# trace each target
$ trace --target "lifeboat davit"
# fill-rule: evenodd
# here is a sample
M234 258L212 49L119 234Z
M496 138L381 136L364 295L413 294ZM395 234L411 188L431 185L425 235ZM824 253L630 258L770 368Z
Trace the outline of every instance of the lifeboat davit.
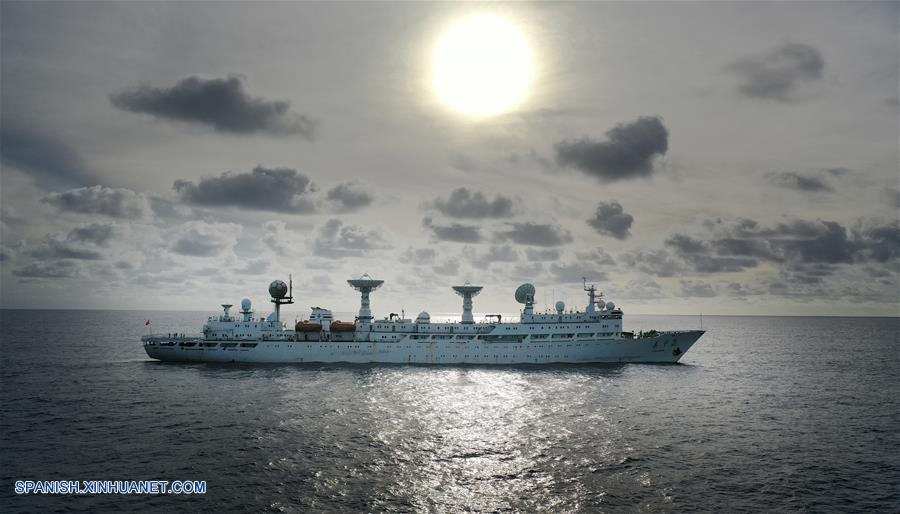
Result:
M330 326L331 331L338 332L355 331L355 323L349 322L333 321Z
M321 323L315 323L307 321L298 321L295 326L295 331L300 332L316 332L321 331L322 327Z

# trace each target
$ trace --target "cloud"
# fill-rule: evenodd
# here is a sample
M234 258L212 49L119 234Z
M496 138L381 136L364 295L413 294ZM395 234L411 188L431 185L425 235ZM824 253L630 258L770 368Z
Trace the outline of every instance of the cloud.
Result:
M418 265L430 264L434 262L437 254L436 250L432 248L410 248L401 256L402 261Z
M552 248L527 248L525 252L528 261L555 261L559 259L562 253L558 249Z
M653 251L630 255L629 265L642 265L642 271L660 276L672 276L680 266L689 268L698 273L736 272L756 267L762 262L774 263L790 280L807 284L820 282L823 277L831 274L841 265L876 262L880 263L895 262L900 258L900 221L885 222L875 219L863 220L851 231L838 222L822 220L789 220L766 227L752 220L741 219L734 223L718 222L707 226L715 230L708 239L701 240L684 234L675 234L665 241L666 246L674 251L679 260L662 265L666 260L661 253Z
M263 235L262 234L261 241L274 252L278 255L284 256L288 254L287 237L287 231L285 222L274 220L264 222L261 226Z
M682 255L697 254L706 252L707 248L703 242L686 235L680 234L675 234L666 240L664 244L674 249L678 253Z
M334 187L327 192L326 199L341 212L349 212L358 210L371 204L375 197L361 184L357 182L345 182Z
M819 49L805 44L791 43L774 49L765 55L740 59L727 68L739 78L738 92L748 98L773 100L787 102L795 100L802 85L821 80L825 64Z
M219 176L201 178L198 184L183 179L175 181L173 187L183 201L190 204L205 206L231 206L245 209L302 214L312 213L317 210L311 194L315 191L315 187L307 176L293 169L287 168L265 168L257 165L252 171L245 173L226 172Z
M241 231L241 226L233 223L208 223L204 221L199 220L188 222L176 227L169 238L173 241L170 247L174 253L192 257L215 257L233 248Z
M463 225L458 223L452 223L448 225L436 225L430 217L423 218L423 226L431 231L434 237L439 240L464 243L476 243L481 241L482 237L478 226Z
M476 170L478 166L475 160L469 155L459 152L453 152L448 157L448 162L451 167L464 172L471 172Z
M569 231L555 224L540 224L528 222L511 222L505 224L510 228L497 232L496 236L502 240L509 240L518 244L547 247L558 246L571 242L573 239Z
M484 268L495 262L504 262L506 263L519 261L520 257L518 250L507 244L505 245L491 245L485 253L474 255L471 260L474 265L480 268Z
M262 274L268 271L270 267L270 263L264 259L257 259L255 260L247 261L244 266L235 270L235 272L239 274L258 275Z
M658 116L641 117L631 123L621 123L606 132L607 141L594 141L588 138L573 141L565 140L555 144L556 161L560 166L572 167L603 181L612 181L647 176L653 173L653 159L666 153L668 149L668 131Z
M554 263L549 266L549 271L551 275L556 283L580 283L584 280L592 282L608 281L608 274L604 271L600 271L592 268L590 264L577 263L563 264Z
M454 260L448 260L442 263L432 266L432 271L441 276L456 276L459 271L459 262Z
M589 225L596 229L598 233L623 240L631 235L630 228L634 220L632 215L625 213L621 205L616 201L609 202L600 202L596 210L594 217L586 221Z
M0 161L4 165L23 171L44 184L85 185L97 182L92 171L86 167L78 153L66 144L50 135L44 134L11 124L4 120L0 128Z
M797 172L769 172L766 176L767 181L776 186L789 189L806 192L833 192L834 188L822 177L808 174L804 174Z
M614 265L615 261L611 255L601 248L595 248L590 250L580 251L576 251L575 254L578 259L582 261L589 261L595 265Z
M80 248L52 238L47 238L36 247L26 253L31 257L43 260L65 259L82 260L102 260L104 257L102 253L92 250Z
M131 219L137 219L149 216L151 212L149 202L143 194L122 188L113 188L97 185L95 186L72 189L61 193L52 193L42 198L41 202L54 206L61 211L85 214L100 214L114 218Z
M448 199L438 198L433 202L432 206L445 215L454 218L471 218L475 219L508 217L512 214L513 200L500 194L496 195L493 200L489 199L480 191L473 192L463 186L452 191Z
M680 261L675 259L665 250L636 250L621 255L623 261L629 268L633 268L644 273L661 277L672 277L677 275L684 271L684 266Z
M326 257L350 257L361 256L371 251L388 248L382 236L376 230L368 230L360 226L345 224L340 219L329 219L318 230L313 249L315 255Z
M643 277L631 280L623 287L611 291L616 297L620 298L638 300L645 300L661 298L666 296L663 292L662 287L655 281L647 277Z
M197 76L188 77L169 88L159 88L143 85L110 95L111 104L121 110L152 115L158 118L203 124L211 127L217 131L236 134L266 133L280 135L296 134L311 140L315 135L316 123L308 117L291 111L289 102L285 100L274 101L251 97L242 78L234 74L226 78L205 79Z
M686 280L680 280L680 294L684 297L713 297L718 296L716 292L709 283Z
M71 278L80 275L80 268L77 263L67 260L47 262L34 262L13 271L13 275L25 278Z
M114 227L112 224L104 223L91 223L93 224L79 226L72 229L67 236L67 240L75 242L86 242L101 246L105 246L109 241L113 235Z

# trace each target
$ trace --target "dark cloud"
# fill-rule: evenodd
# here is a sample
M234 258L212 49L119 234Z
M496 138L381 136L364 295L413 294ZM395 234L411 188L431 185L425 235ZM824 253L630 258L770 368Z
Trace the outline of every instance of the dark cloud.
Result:
M683 255L699 254L707 251L706 245L701 241L686 235L680 234L675 234L666 240L664 244L674 249L678 254Z
M718 295L709 283L686 280L680 280L680 294L684 297L714 297Z
M741 271L745 269L755 267L759 264L756 259L743 256L728 256L710 255L711 249L710 244L683 234L674 234L663 243L672 250L688 265L697 273L712 273Z
M529 261L555 261L559 259L561 255L560 251L553 248L545 248L541 249L533 248L527 248L525 251L526 256Z
M623 240L631 235L630 230L634 220L633 216L625 212L620 204L616 201L609 202L600 202L597 207L594 216L586 221L589 225L596 229L598 233Z
M270 263L264 259L257 259L246 262L244 266L236 269L235 272L239 274L255 275L259 275L267 272L270 267Z
M749 268L753 268L759 265L758 259L739 257L720 257L704 255L693 255L685 258L697 273L709 273L738 272Z
M642 277L637 279L631 280L623 287L615 289L609 292L620 298L639 300L645 300L661 298L666 296L663 292L662 287L655 281L647 277Z
M751 239L724 238L711 241L711 245L716 251L718 255L729 256L742 256L759 258L764 260L781 261L782 259L776 252L769 241L761 239Z
M739 78L738 91L743 95L750 98L765 99L788 102L796 99L798 91L803 85L822 79L825 62L819 50L811 46L798 43L791 43L779 47L762 56L742 58L728 67Z
M176 227L171 236L172 241L171 246L172 251L178 254L193 257L212 257L217 256L234 247L241 229L240 225L228 223L207 223L199 220L189 222Z
M148 216L151 211L147 198L142 194L123 188L110 188L99 185L73 189L60 193L52 193L42 198L41 202L54 206L61 211L85 214L99 214L115 218L136 219Z
M653 157L664 155L668 149L668 131L659 117L642 117L630 123L622 123L606 132L607 141L594 141L587 138L573 141L566 140L555 144L556 160L560 166L576 168L587 174L604 181L611 181L651 175L653 171Z
M251 172L243 173L226 172L218 177L201 178L198 184L185 180L176 180L173 186L185 203L204 206L231 206L247 209L303 214L316 212L315 202L311 195L316 189L308 177L291 168L265 168L257 165Z
M594 249L583 251L576 251L575 255L579 260L588 261L595 265L614 265L615 261L611 255L601 248L594 248Z
M736 282L731 282L725 287L725 291L728 295L743 298L741 297L754 296L764 294L764 291L759 288Z
M853 237L856 248L856 259L863 261L873 261L883 263L900 259L900 222L895 221L890 223L870 223L869 226L860 227L854 230Z
M509 229L497 232L496 236L502 240L508 240L520 244L526 245L547 247L558 246L571 242L573 239L569 231L555 224L540 224L529 222L513 222L505 224Z
M103 254L94 250L85 249L70 245L62 241L49 238L41 243L36 247L26 252L31 257L43 260L65 259L82 260L103 260Z
M485 268L496 262L502 262L506 263L515 262L520 259L520 254L516 249L509 245L491 245L485 253L473 256L472 263L479 268Z
M767 181L779 187L806 192L833 192L834 188L822 177L809 174L804 174L797 172L771 172L766 175Z
M32 262L21 268L12 271L14 275L25 278L71 278L80 275L80 268L75 262L67 260L60 261L44 262Z
M445 241L465 243L476 243L481 241L482 237L478 226L463 225L458 223L452 223L448 225L436 225L431 218L427 217L423 219L423 226L427 228L431 231L435 238Z
M589 263L584 264L580 263L562 264L553 263L549 266L548 270L556 283L580 283L584 280L592 282L608 281L608 276L607 272L595 270Z
M788 259L806 262L842 263L854 262L854 249L848 238L847 229L836 222L830 221L818 221L815 234L795 239L776 239L775 243L782 249Z
M241 76L208 79L192 76L182 80L170 88L160 88L144 85L110 95L112 105L122 110L153 115L158 118L197 123L207 125L218 131L239 134L248 134L262 132L272 134L297 134L311 140L315 133L316 123L311 119L290 110L290 103L285 100L273 101L249 96Z
M339 219L329 219L319 228L314 242L313 251L316 256L337 258L361 256L371 251L388 248L382 236L376 230L368 230L360 226L345 224Z
M513 200L500 194L496 195L492 200L480 191L471 192L468 188L463 187L453 190L448 199L438 198L431 205L446 216L457 218L498 218L507 217L512 214Z
M725 223L720 220L710 225L718 231L710 239L702 240L682 234L676 234L666 240L665 245L673 250L679 260L670 262L661 251L629 253L628 265L637 266L642 271L660 276L671 276L680 267L703 273L737 272L756 267L763 261L776 264L789 281L807 284L819 283L825 277L835 272L838 265L875 262L886 263L900 261L900 222L885 222L877 220L864 220L851 231L837 222L821 220L792 220L765 227L754 221L743 219L733 223Z
M684 266L680 261L675 259L665 250L635 250L637 251L628 252L621 255L623 262L630 268L635 269L644 273L661 277L672 277L677 275L684 271Z
M432 266L432 271L441 276L454 276L458 274L459 270L459 262L454 260L448 260L443 263Z
M374 199L373 195L361 184L356 182L347 182L338 185L328 191L325 198L341 212L349 212L358 210L371 204Z
M5 119L0 126L0 161L3 165L23 171L44 185L60 184L65 186L86 185L96 183L93 172L86 167L78 153L66 144L52 136L7 123Z
M92 224L80 226L72 229L67 236L67 240L75 242L86 242L101 246L105 246L112 237L114 229L113 225L101 223L92 223Z
M406 252L401 257L402 261L416 265L430 264L434 262L437 254L436 250L432 248L408 248Z

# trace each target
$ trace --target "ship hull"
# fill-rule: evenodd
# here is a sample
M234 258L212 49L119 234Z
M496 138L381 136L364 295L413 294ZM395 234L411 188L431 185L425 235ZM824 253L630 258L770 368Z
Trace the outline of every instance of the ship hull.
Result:
M356 341L292 341L288 340L268 341L208 341L201 339L170 340L164 337L144 337L144 347L149 357L163 361L237 363L379 363L402 364L476 364L481 365L631 363L677 363L702 335L704 330L689 331L661 332L656 336L630 339L616 338L508 343L498 342L421 341L405 340L388 342Z

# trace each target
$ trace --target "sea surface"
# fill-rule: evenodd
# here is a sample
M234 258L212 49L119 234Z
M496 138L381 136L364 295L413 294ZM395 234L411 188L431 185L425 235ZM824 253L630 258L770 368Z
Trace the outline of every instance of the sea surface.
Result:
M196 332L208 313L182 312L1 310L0 315L0 512L197 511L232 512L389 512L540 511L555 512L897 512L900 507L900 322L897 318L703 317L708 332L678 365L447 367L380 365L218 365L159 363L146 358L139 341L149 316L162 331ZM14 480L207 480L207 494L200 496L15 496ZM697 328L699 318L678 316L626 316L627 330Z

